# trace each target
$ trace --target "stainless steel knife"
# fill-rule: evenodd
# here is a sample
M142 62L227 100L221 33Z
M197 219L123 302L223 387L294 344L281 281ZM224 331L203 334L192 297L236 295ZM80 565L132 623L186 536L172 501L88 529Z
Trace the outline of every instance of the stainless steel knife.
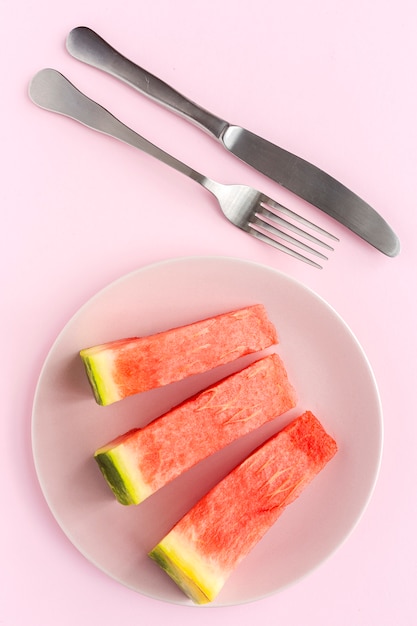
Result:
M368 204L353 192L328 174L305 160L239 126L233 125L209 112L182 95L167 84L143 69L119 53L96 33L88 27L77 27L70 32L67 39L67 49L72 56L88 64L115 76L147 96L184 117L219 140L231 153L292 192L320 209L347 227L384 254L393 257L400 252L400 241L386 221Z

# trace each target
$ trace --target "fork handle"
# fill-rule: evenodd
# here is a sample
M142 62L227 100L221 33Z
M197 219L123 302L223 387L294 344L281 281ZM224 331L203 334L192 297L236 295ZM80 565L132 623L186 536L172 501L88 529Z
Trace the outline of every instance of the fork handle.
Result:
M29 94L33 102L42 108L67 116L99 132L113 137L133 146L154 157L206 187L206 177L153 144L121 122L106 109L82 93L59 72L48 68L38 72L31 81L29 89Z
M108 73L125 82L140 92L170 109L175 111L210 134L219 139L229 124L225 121L207 111L182 95L166 83L123 56L96 33L88 27L77 27L70 32L67 38L67 49L71 55L81 61Z

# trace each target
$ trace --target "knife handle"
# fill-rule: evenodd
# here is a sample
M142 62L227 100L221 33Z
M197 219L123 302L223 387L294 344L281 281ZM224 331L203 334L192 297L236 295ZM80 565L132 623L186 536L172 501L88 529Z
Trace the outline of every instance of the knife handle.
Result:
M68 52L74 57L83 62L110 74L123 81L150 98L176 112L212 135L219 139L228 126L227 122L209 112L188 99L164 82L131 61L118 52L96 33L88 27L77 27L69 33L66 44Z

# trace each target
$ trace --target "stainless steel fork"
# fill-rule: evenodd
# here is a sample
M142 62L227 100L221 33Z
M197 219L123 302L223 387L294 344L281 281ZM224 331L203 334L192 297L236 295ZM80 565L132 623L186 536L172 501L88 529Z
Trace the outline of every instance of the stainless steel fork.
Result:
M253 188L243 185L226 185L213 181L167 153L150 142L125 125L104 108L83 94L60 73L52 69L44 69L37 73L30 83L29 94L34 103L43 108L69 117L93 129L118 139L143 151L165 163L199 183L216 197L225 216L231 223L260 240L284 252L317 268L323 268L318 263L283 243L298 247L305 253L315 255L326 261L327 257L322 253L291 235L288 231L330 251L334 248L317 237L282 217L284 215L329 238L337 240L334 236Z

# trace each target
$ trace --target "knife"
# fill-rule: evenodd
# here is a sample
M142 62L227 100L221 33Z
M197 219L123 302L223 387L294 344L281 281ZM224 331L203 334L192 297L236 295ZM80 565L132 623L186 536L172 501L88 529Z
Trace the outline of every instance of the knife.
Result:
M233 125L211 113L185 97L161 80L140 67L122 55L90 28L81 26L74 29L68 35L66 44L68 52L77 59L106 72L120 79L152 99L184 117L220 141L228 151L295 194L323 211L341 223L377 249L392 258L400 252L400 241L386 221L368 204L352 191L325 172L314 165L257 135L239 126Z

